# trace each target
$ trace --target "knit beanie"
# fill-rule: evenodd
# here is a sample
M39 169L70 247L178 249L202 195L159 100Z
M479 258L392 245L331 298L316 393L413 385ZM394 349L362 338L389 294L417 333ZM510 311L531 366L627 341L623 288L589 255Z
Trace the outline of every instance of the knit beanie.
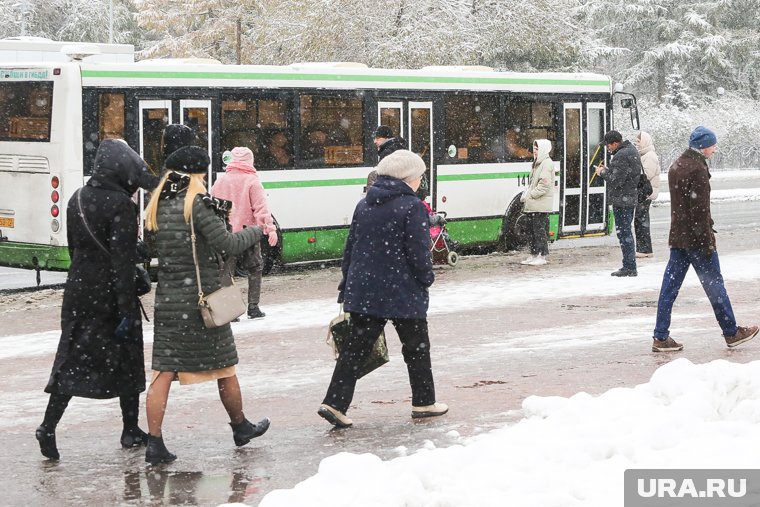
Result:
M172 153L181 148L186 146L190 146L194 144L197 138L197 136L191 128L185 125L177 124L170 124L165 127L163 134L163 140L162 145L164 157L168 157Z
M424 162L420 156L408 150L398 150L383 158L376 167L377 174L380 176L387 176L402 180L406 182L421 176L427 170Z
M689 140L689 148L702 149L717 145L717 137L715 133L709 129L703 126L697 126L691 134Z
M245 147L234 147L231 152L232 162L240 162L249 165L253 165L254 160L254 156L252 152L249 148Z

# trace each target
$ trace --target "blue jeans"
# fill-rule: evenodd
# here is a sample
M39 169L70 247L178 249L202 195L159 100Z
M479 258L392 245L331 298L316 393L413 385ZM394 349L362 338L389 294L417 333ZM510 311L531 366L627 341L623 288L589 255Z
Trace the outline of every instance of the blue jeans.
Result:
M655 338L662 340L668 339L672 308L690 266L693 266L704 290L712 306L716 318L722 330L724 336L733 336L737 331L736 322L730 301L726 291L721 273L718 255L715 251L709 259L699 249L692 249L670 248L670 258L665 271L658 303L656 326L653 334Z
M616 234L620 244L623 256L623 268L633 271L637 271L635 252L635 245L632 230L632 225L635 209L634 207L625 207L613 206L613 212L615 223Z

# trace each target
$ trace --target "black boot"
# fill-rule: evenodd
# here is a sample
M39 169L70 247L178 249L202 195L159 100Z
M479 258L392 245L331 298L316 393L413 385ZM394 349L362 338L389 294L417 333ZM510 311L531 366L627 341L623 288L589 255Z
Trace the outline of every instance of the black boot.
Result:
M263 318L266 314L259 309L258 305L253 305L249 306L247 314L250 319Z
M138 447L142 445L147 445L148 441L148 434L143 431L138 427L128 428L124 428L120 440L122 447L126 449L131 448Z
M56 441L55 430L49 430L44 426L40 425L35 432L35 436L39 443L42 455L52 460L59 460L60 456L57 448Z
M146 450L145 461L152 465L156 465L160 463L170 463L176 460L177 456L169 452L165 446L162 437L156 437L148 434L148 440Z
M268 429L270 425L270 421L269 418L265 418L255 424L252 423L245 418L242 422L236 425L229 423L233 431L233 436L236 446L242 446L248 443L252 439L263 435Z

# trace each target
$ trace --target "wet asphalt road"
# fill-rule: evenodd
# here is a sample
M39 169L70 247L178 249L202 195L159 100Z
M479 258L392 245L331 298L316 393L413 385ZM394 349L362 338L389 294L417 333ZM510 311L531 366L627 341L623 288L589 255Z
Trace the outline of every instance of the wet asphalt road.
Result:
M5 413L0 420L0 506L74 505L215 505L233 501L255 506L268 491L292 486L315 473L321 459L339 452L371 452L387 459L430 445L445 446L520 418L520 402L531 394L567 396L583 390L596 395L613 387L630 386L646 381L655 369L673 357L649 353L649 329L653 323L658 286L615 296L544 299L538 309L532 299L488 309L455 306L429 319L438 398L452 406L448 416L415 422L410 417L410 394L396 334L388 327L391 362L359 383L350 414L356 426L334 432L315 414L334 364L324 343L325 326L310 326L271 332L235 332L241 361L238 370L249 419L267 415L274 420L270 432L242 449L235 448L213 384L172 388L165 425L166 445L180 457L174 464L148 469L141 450L119 449L120 415L117 401L73 400L57 432L62 461L53 464L41 458L33 433L42 416L47 397L42 392L52 361L52 352L0 359L3 374L0 401ZM540 272L518 264L525 253L495 254L463 258L457 269L439 268L436 285L446 290L506 277L520 279L542 276L548 279L571 271L581 274L616 270L620 254L614 236L591 241L553 245L550 264ZM729 351L720 342L719 332L700 288L683 289L677 311L689 314L687 348L681 356L699 363L721 358L742 362L760 359L760 342ZM266 277L261 308L295 302L292 319L300 319L296 308L334 297L340 271L332 267ZM50 291L36 296L3 297L0 330L0 344L9 337L56 330L61 291ZM724 255L760 249L760 215L757 202L714 204L720 254ZM757 298L760 279L734 283L727 281L738 320L760 322ZM560 332L576 328L583 340L566 346L526 347L533 334ZM655 259L640 264L664 262L668 207L653 208ZM646 322L640 329L607 340L621 317ZM148 368L151 348L145 347Z

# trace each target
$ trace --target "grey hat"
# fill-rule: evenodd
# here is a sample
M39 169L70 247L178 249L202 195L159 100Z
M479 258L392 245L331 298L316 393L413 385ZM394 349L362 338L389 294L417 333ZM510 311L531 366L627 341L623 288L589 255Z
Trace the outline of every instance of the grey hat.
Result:
M408 150L398 150L383 158L376 167L377 174L380 176L387 176L402 180L406 182L421 176L426 171L426 167L422 158L418 155Z

